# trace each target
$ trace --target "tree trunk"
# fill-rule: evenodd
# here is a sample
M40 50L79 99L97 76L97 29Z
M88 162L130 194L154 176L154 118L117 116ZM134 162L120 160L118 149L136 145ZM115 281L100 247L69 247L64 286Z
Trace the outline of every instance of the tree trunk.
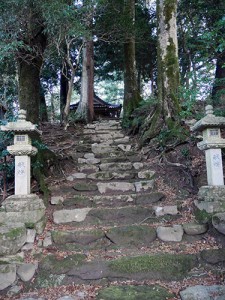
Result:
M40 97L40 120L43 122L48 122L48 118L47 107L45 97L45 95L42 87L40 87L40 94L41 92Z
M178 116L180 111L180 106L178 98L179 76L178 52L177 35L176 15L177 7L177 0L157 0L158 33L158 51L157 55L158 63L158 98L159 104L162 110L162 115L163 119L167 125L172 122L178 120Z
M221 107L221 105L224 109L225 101L225 51L219 55L217 59L216 66L215 79L213 88L212 92L213 104L215 107Z
M85 38L83 49L83 55L82 72L81 93L81 98L76 114L77 115L77 119L86 123L91 122L93 121L94 117L94 104L93 106L94 100L94 58L93 60L94 54L93 41L91 40L86 40Z
M140 101L140 95L138 91L137 76L136 66L135 51L135 36L134 32L128 34L129 35L124 45L124 96L123 109L124 119L129 118L134 110L138 105ZM124 5L125 12L128 14L131 25L133 26L135 21L135 0L125 0Z
M19 87L19 101L20 109L25 109L27 112L27 120L28 120L37 125L39 121L40 103L41 94L40 87L40 72L42 64L42 58L36 58L31 61L26 61L23 57L19 57L18 60Z
M68 80L66 76L64 75L63 70L61 70L60 77L60 120L62 123L63 119L63 112L66 104L66 100L68 91Z
M39 121L40 111L41 94L40 85L41 87L40 78L40 73L43 61L43 56L46 46L47 42L47 38L43 32L44 27L40 27L35 29L39 32L31 38L33 39L29 43L30 51L22 48L17 54L18 69L19 83L19 101L20 109L25 109L27 112L27 120L28 120L37 125Z
M158 101L155 107L152 108L142 128L143 133L141 138L141 142L144 143L150 140L159 134L163 130L168 130L169 135L171 135L171 139L177 134L179 126L179 120L180 104L178 98L179 76L178 54L177 33L176 18L177 0L157 0L157 9L158 31L157 63L158 70L157 87L157 97Z

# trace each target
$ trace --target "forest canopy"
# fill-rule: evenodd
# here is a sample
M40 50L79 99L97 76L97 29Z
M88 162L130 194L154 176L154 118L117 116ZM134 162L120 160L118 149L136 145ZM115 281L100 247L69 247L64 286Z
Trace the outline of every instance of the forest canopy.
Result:
M183 119L197 117L199 105L212 103L220 114L224 114L225 94L225 41L224 37L225 21L225 4L223 0L194 0L159 0L155 1L133 0L85 0L81 1L59 0L44 1L18 0L5 0L0 6L0 66L1 70L0 81L0 96L1 104L6 107L8 116L14 115L18 106L27 110L29 120L37 124L42 121L61 121L66 127L71 120L89 122L95 119L93 104L95 93L108 102L123 104L123 125L128 128L132 128L132 132L140 132L144 141L148 141L165 129L172 130L181 124ZM76 114L70 112L70 104L80 102Z

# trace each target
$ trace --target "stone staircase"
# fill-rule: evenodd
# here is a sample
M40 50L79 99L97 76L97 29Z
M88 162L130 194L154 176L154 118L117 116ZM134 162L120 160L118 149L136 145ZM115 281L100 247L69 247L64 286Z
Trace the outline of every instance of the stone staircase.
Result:
M147 299L161 300L172 299L192 300L197 299L215 299L213 298L194 298L197 292L186 294L180 291L184 286L195 285L222 284L223 264L225 260L225 252L215 241L207 224L200 224L195 221L190 209L182 201L174 203L168 203L163 192L157 189L157 176L145 156L123 132L118 120L108 120L86 125L70 155L76 163L74 169L66 175L66 179L54 184L50 187L52 195L50 207L48 211L48 221L45 232L39 237L38 246L33 252L38 262L38 271L31 282L26 284L26 290L33 290L50 287L81 284L96 289L95 298L87 293L69 299L96 299L100 300ZM208 238L207 247L203 246ZM225 290L221 292L224 298ZM220 287L216 287L217 293Z

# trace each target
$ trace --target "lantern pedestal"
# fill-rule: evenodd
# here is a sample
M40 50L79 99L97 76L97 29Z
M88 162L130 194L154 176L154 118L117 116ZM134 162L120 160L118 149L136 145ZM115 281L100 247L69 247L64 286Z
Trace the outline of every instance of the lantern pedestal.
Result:
M206 164L207 174L207 178L208 186L204 186L199 189L198 200L194 202L196 206L199 210L204 211L210 214L212 213L221 212L225 211L225 191L223 169L221 148L225 148L225 139L221 138L221 133L220 129L225 127L225 117L218 117L213 114L213 107L209 104L206 108L206 116L196 123L191 129L193 131L198 131L202 132L203 136L203 140L197 144L199 149L205 151Z
M17 122L10 122L4 126L1 126L1 130L14 132L14 144L6 148L10 154L15 156L15 195L8 197L3 201L0 214L0 223L17 222L24 223L26 227L35 229L37 233L41 233L43 231L45 223L45 206L43 200L39 198L36 194L31 194L31 156L36 155L37 149L32 146L31 139L32 135L40 135L41 133L34 124L26 120L26 110L20 110Z

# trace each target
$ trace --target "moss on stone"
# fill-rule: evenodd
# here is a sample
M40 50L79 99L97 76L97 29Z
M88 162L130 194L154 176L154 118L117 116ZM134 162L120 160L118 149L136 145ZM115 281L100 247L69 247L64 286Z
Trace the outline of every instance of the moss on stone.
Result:
M202 209L204 210L201 210L197 208L196 208L194 212L196 220L200 223L204 223L203 224L210 222L212 218L213 214L211 214L207 212L205 211L207 210Z
M51 274L41 271L43 272L39 272L37 278L36 276L36 280L30 284L28 282L26 290L27 289L28 291L31 287L33 291L33 289L36 288L39 288L37 289L44 288L56 287L62 285L63 285L64 278L67 276L64 274L57 275L55 274Z
M26 222L25 225L26 228L30 229L34 229L35 227L35 223L31 222Z
M41 261L40 266L41 269L49 272L52 274L60 274L68 272L72 267L80 265L84 260L85 259L85 255L79 254L73 254L75 255L70 255L62 259L58 259L56 256L52 255L50 255L46 257Z
M164 288L160 286L156 285L152 285L154 286L111 286L100 291L97 296L96 300L136 300L138 299L143 300L148 300L152 299L157 300L166 300L166 299L174 297L174 295L170 293Z
M21 236L24 232L24 227L19 227L21 228L13 228L8 232L5 234L6 238L8 238L12 240L13 239L15 239Z
M129 258L123 258L119 260L112 261L108 266L114 271L124 273L130 273L149 272L157 274L163 279L179 279L184 278L191 269L195 266L196 262L196 257L193 255L182 255L164 254L162 255L148 255Z

